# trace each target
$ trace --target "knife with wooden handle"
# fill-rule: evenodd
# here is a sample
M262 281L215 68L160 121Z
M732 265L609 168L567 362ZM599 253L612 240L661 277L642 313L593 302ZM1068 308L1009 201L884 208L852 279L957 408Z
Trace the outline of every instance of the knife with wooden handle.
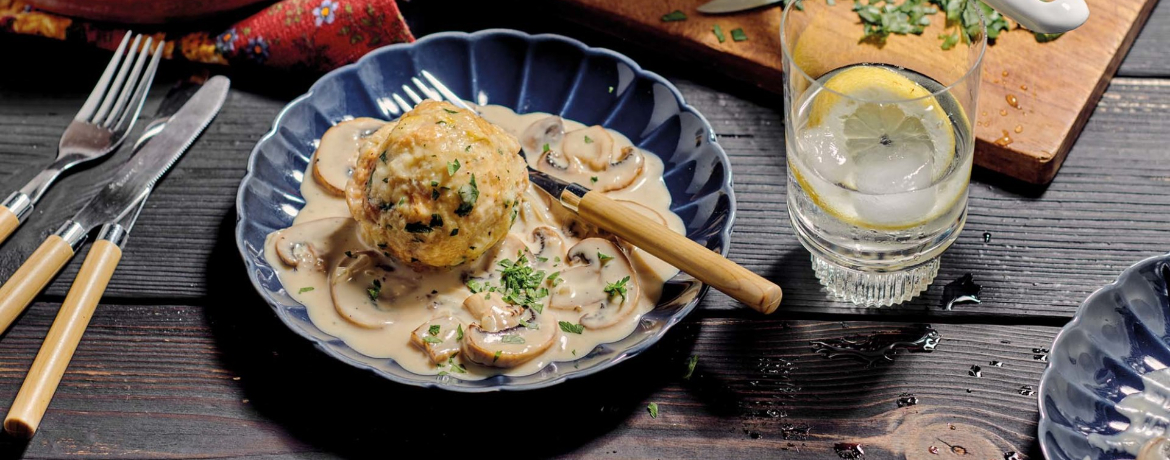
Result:
M226 77L218 76L210 79L168 120L160 131L144 133L152 136L117 173L105 188L55 234L50 236L20 269L0 289L0 331L4 331L35 296L72 256L84 241L89 231L100 224L102 228L79 272L3 424L5 432L29 438L34 434L91 317L120 259L130 231L155 184L183 154L215 116L225 101L230 84Z

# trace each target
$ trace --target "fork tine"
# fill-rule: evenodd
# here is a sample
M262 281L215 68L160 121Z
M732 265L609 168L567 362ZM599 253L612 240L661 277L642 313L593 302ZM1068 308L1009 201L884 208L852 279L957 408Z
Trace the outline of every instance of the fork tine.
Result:
M428 98L437 101L441 101L443 98L439 93L428 87L420 80L416 77L412 77L411 80L420 91L427 95Z
M119 46L110 60L94 88L81 108L75 116L75 120L86 121L90 119L94 113L106 91L109 86L110 81L119 63L133 33L128 30Z
M99 108L96 114L92 119L95 123L100 123L108 114L124 81L139 48L139 44L142 38L142 34L136 35L112 85L109 87L109 91L105 95Z
M117 100L105 120L101 122L102 126L109 127L115 124L116 121L120 119L128 102L143 78L141 72L149 54L154 40L150 37L146 37L142 44L142 47L135 60L133 67L118 94Z
M152 85L155 74L160 61L165 42L160 41L154 50L153 56L135 91L133 96L129 102L127 108L114 126L112 131L119 132L128 131L138 117L145 100L145 96L149 91Z
M404 85L402 87L404 91L407 95L414 103L416 105L422 102L423 99L415 92L408 86Z
M447 87L429 72L424 69L421 73L426 80L432 84L443 97L453 104L459 107L470 110L474 110Z
M392 97L399 106L403 111L408 112L412 110L413 106L407 103L402 97L395 93L396 94L392 94Z

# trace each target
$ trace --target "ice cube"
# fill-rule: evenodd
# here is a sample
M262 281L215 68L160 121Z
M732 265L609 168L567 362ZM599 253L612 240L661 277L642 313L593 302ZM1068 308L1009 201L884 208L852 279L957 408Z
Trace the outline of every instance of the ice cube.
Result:
M824 127L801 129L797 139L798 153L807 165L819 176L827 181L838 184L851 182L854 169L852 162L847 154L839 148L842 139L836 139L831 131Z
M937 192L931 186L934 162L928 145L908 145L904 143L898 147L872 149L856 159L856 187L859 193L854 194L855 208L860 218L867 222L878 225L896 226L916 223L929 216L935 204Z
M857 190L869 194L885 194L905 192L930 187L934 169L934 159L928 143L904 142L897 145L883 146L866 150L855 159L855 182Z

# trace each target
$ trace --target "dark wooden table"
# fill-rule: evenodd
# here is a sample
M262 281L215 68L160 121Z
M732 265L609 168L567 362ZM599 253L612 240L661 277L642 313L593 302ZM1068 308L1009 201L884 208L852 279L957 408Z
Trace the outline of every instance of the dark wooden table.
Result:
M789 227L785 199L783 132L779 98L646 52L631 44L586 31L534 5L539 21L523 20L483 5L416 1L405 6L416 32L501 26L564 34L624 52L671 79L714 126L732 161L739 204L731 258L783 285L787 296L779 313L762 318L713 291L692 315L649 352L598 375L535 392L463 395L400 386L332 360L283 327L249 284L233 240L234 198L249 152L282 106L306 89L312 79L241 71L221 115L150 198L122 261L36 437L28 444L0 435L0 457L49 458L397 457L404 449L432 459L466 455L460 448L492 449L492 457L663 458L836 458L837 443L860 443L868 458L936 457L996 460L1011 452L1038 459L1036 398L1024 386L1035 386L1045 365L1032 349L1047 347L1082 299L1131 264L1170 248L1170 5L1159 6L1098 106L1055 182L1046 187L1027 186L977 169L972 180L969 222L957 243L944 255L942 271L926 295L900 308L862 309L826 299ZM41 40L0 36L7 63L30 63L0 73L0 190L10 190L53 157L58 137L89 90L109 54ZM8 333L0 336L0 411L11 402L81 261L80 254ZM120 155L60 181L15 238L0 246L0 276L6 277L95 187L95 181L125 157ZM824 359L809 342L890 331L916 332L927 322L943 337L935 352L900 354L894 362L871 365L848 359ZM983 286L982 305L939 306L943 285L968 273ZM172 65L163 70L145 113L151 113L166 85L192 70ZM684 381L685 360L695 354L699 361L693 377ZM646 406L657 402L660 414L651 419ZM981 378L969 374L972 365L982 367ZM917 405L898 404L913 394Z

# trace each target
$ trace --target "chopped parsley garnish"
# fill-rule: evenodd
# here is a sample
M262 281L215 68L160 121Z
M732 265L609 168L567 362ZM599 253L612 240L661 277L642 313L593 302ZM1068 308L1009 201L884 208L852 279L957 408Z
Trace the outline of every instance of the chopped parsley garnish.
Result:
M447 125L448 123L446 121L442 120L436 122L437 125Z
M343 253L349 258L353 258L354 256L352 252L348 250Z
M528 329L537 330L539 329L539 324L535 323L530 323L522 319L518 319L518 323Z
M609 86L608 88L608 92L612 94L614 92L614 88L613 86Z
M584 143L589 144L593 143L593 141L590 137L586 135L583 140L584 140Z
M459 373L467 373L467 372L464 366L458 363L450 362L451 369L456 372Z
M721 26L716 23L713 27L712 31L719 43L724 43L726 39L725 35Z
M442 218L439 214L435 213L431 215L431 219L429 223L429 227L443 227L444 223Z
M686 14L680 10L675 10L661 17L662 22L671 22L684 21L688 18Z
M382 287L381 281L374 279L371 284L371 286L367 288L367 292L369 297L372 301L376 301L380 294Z
M542 263L548 262L549 259L547 257L537 256L536 255L536 260Z
M434 188L433 187L431 196L432 200L436 200L439 198L440 194L440 190L436 188Z
M428 329L428 331L429 335L433 336L437 336L441 329L441 325L431 325Z
M379 156L380 161L384 163L385 163L388 161L387 156L387 152L385 151L383 151Z
M400 207L404 206L406 203L406 197L400 197L400 198L397 204Z
M615 257L599 252L598 251L597 255L600 262L604 263L614 258Z
M301 294L308 292L313 291L316 289L313 287L303 287L299 289L298 293L302 293Z
M564 280L561 278L559 278L560 272L559 271L549 274L546 280L554 287L558 286Z
M456 339L457 341L461 341L464 337L464 333L461 325L460 323L457 327L456 334L457 332Z
M572 349L571 352L573 356L576 356L577 354L576 350L574 349Z
M434 180L433 179L430 183L431 187L436 187L439 185L438 181Z
M459 232L459 228L455 228L450 232L450 236L456 236Z
M465 284L472 293L478 293L484 291L484 285L480 281L473 279L468 279Z
M457 111L444 108L443 110L450 114L455 114L460 113Z
M731 31L731 36L734 42L739 42L749 40L746 34L742 28L736 28Z
M542 153L548 152L552 149L550 149L550 144L546 143L542 145Z
M539 313L543 313L543 307L540 300L548 296L548 289L539 287L545 278L545 272L534 270L530 265L527 256L522 251L518 253L516 262L506 259L502 259L497 263L501 268L501 282L503 294L503 300L511 304L530 308Z
M428 225L421 222L414 222L412 223L407 223L405 226L405 230L410 233L432 233L432 228Z
M657 418L659 411L658 405L654 402L650 402L647 406L647 410L652 418Z
M422 340L426 343L433 344L443 343L442 342L441 338L431 336L424 336Z
M694 372L698 359L698 355L693 355L688 358L687 363L687 368L685 373L682 378L685 380L689 380Z
M502 351L501 350L497 350L494 355L493 360L493 362L497 362L500 357L502 353Z
M613 283L609 283L605 286L604 291L606 293L610 296L619 295L622 297L623 303L626 299L627 293L627 287L626 285L630 279L630 276L625 276L623 279Z
M467 145L465 148L465 152L470 152L470 151L472 147L471 145Z
M593 183L597 183L599 179L598 176L592 176L591 178L591 182Z
M472 174L469 184L464 185L460 187L459 192L461 203L455 212L459 216L464 217L470 214L478 199L479 193L474 174Z
M564 321L558 321L561 330L567 333L582 334L584 329L584 326L580 324L575 324Z
M508 334L501 336L500 340L502 343L513 344L524 344L525 342L524 338L516 334Z
M460 169L461 165L458 159L456 159L452 162L448 162L447 169L449 176L452 176ZM470 146L467 147L470 148Z

